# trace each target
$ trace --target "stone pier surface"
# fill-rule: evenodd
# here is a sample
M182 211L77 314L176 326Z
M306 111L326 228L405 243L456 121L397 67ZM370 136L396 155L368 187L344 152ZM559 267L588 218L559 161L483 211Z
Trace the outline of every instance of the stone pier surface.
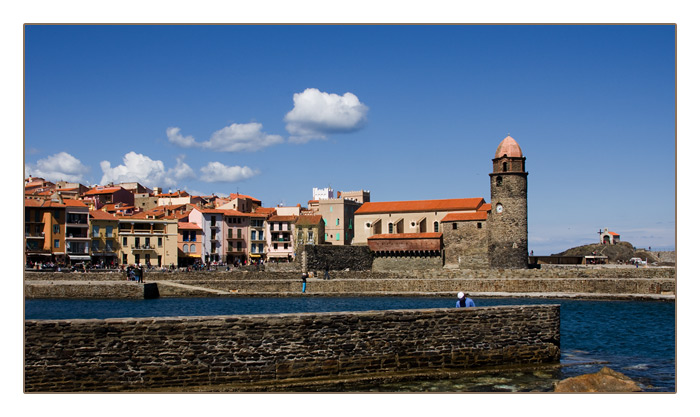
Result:
M305 296L371 296L384 295L417 296L453 296L460 291L482 296L495 296L640 299L674 300L676 290L675 268L601 268L597 269L577 268L550 268L539 270L476 270L472 271L448 270L387 272L339 271L331 272L331 280L308 278ZM301 274L294 272L234 272L146 273L147 283L157 283L160 297L262 296L301 296ZM117 273L41 273L26 272L25 277L25 297L30 298L136 298L141 295L138 284L124 280L116 281L121 275Z
M326 378L333 379L372 375L375 379L410 372L460 371L488 367L558 363L560 356L559 305L481 307L466 309L438 309L197 317L141 318L94 320L25 320L25 392L121 391L178 390L221 390L222 386L244 388L264 384L287 384L295 380Z

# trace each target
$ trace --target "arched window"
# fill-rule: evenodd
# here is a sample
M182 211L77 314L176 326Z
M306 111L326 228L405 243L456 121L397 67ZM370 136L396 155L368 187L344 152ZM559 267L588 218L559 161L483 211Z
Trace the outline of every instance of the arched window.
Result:
M434 232L439 232L439 224L436 220L434 223Z
M186 244L184 245L183 246L183 251L184 253L188 253L188 245Z
M388 233L391 234L393 233L393 225L394 224L390 223L388 225Z
M196 251L195 246L196 245L192 244L190 246L190 253L195 253Z
M497 176L496 179L496 186L501 186L502 184L502 178L501 176Z
M508 169L507 166L507 162L503 162L503 170L505 173Z

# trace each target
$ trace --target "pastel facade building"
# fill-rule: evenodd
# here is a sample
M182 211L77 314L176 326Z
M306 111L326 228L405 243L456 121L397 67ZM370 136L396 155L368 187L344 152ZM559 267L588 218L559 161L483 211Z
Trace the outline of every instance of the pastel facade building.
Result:
M203 262L202 250L203 232L201 227L195 223L185 222L178 222L178 260L177 265L180 267L184 267Z
M203 238L202 247L203 263L219 262L223 262L225 258L223 250L224 234L224 214L226 210L214 209L206 209L195 207L189 214L189 222L197 224L202 230Z
M266 252L267 241L266 238L266 230L267 226L266 221L269 215L265 213L251 213L249 216L250 227L249 228L250 235L249 246L249 257L251 262L263 261L267 261Z
M324 243L325 230L323 218L321 215L300 215L297 219L295 226L296 232L295 247L302 245L316 245ZM298 248L295 253L299 253Z
M119 229L119 219L113 215L100 210L90 210L89 216L90 225L89 230L91 240L90 247L90 252L91 262L96 265L115 266L119 264L119 237L118 233Z
M89 235L89 207L77 200L64 199L63 202L66 206L65 211L66 218L65 223L65 241L66 255L70 263L90 261L89 247L91 239Z
M135 215L133 216L119 218L120 260L122 264L135 265L149 265L157 267L176 265L178 261L178 221L174 218L157 218L153 215Z
M295 246L294 239L295 225L298 215L278 215L276 214L269 217L266 222L267 228L266 232L267 242L266 256L269 261L290 261L295 259Z
M28 264L64 261L65 256L65 204L48 200L29 199L24 199L25 247L25 259Z
M228 264L243 264L249 261L250 248L249 244L250 222L250 217L245 213L234 210L224 210L223 215L223 230L225 261Z

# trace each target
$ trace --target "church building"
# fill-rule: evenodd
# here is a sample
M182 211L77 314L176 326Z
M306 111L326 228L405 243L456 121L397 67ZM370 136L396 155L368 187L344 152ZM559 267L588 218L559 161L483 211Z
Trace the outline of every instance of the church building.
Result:
M391 258L404 263L410 261L412 265L430 267L438 265L448 268L470 269L491 268L528 268L527 189L527 173L525 169L525 158L519 145L511 136L507 136L497 147L490 175L491 203L487 203L483 198L462 198L452 199L364 203L355 213L355 232L354 245L367 245L377 258L386 257L386 265L391 265Z

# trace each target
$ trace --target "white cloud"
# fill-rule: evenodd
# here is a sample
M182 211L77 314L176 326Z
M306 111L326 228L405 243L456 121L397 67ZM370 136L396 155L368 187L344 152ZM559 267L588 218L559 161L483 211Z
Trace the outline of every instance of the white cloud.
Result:
M269 135L262 131L262 124L258 123L238 124L234 123L213 133L209 141L202 143L203 147L219 151L231 152L244 151L256 151L266 147L284 142L284 139L278 135Z
M84 175L89 172L89 167L82 164L80 160L65 152L61 152L42 159L38 160L36 164L25 164L25 176L30 175L43 178L50 181L56 181L81 182L85 180Z
M127 154L123 157L123 164L112 168L109 161L103 161L99 164L104 174L101 180L101 184L128 182L138 182L150 188L160 186L174 186L178 184L170 177L171 171L166 171L163 162L159 160L154 160L142 154L138 154L132 151Z
M170 127L166 130L166 134L170 142L182 147L188 148L189 147L197 146L198 144L192 136L183 137L180 133L180 128L176 127Z
M347 92L343 96L322 92L314 88L308 88L304 92L294 94L294 107L285 117L287 131L291 134L290 141L298 143L304 143L314 139L325 139L327 134L340 133L347 133L359 130L365 125L369 108L358 99L354 94Z
M259 171L253 170L247 166L243 167L237 166L227 166L219 162L211 162L206 166L201 168L202 175L201 180L207 182L238 182L252 177L259 174Z
M182 155L176 158L177 163L175 167L171 169L167 173L169 177L173 177L178 180L180 180L197 177L194 171L188 164L184 163L185 156Z

